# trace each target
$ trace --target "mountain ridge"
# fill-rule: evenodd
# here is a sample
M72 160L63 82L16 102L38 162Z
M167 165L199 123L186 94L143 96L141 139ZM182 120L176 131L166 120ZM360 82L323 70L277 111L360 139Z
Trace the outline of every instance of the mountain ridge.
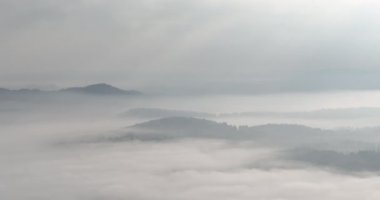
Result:
M98 84L94 84L81 87L72 87L64 89L58 90L58 92L67 92L76 93L91 94L110 95L138 95L142 94L141 92L134 90L124 90L105 83L96 83Z
M15 90L4 88L0 88L0 95L18 95L29 94L33 95L46 94L58 94L69 93L74 94L95 95L112 96L135 95L139 95L143 94L139 91L135 90L127 90L121 89L105 83L95 83L97 84L93 84L79 87L72 87L61 89L51 91L47 91L38 89L19 89Z
M272 139L277 138L278 141L301 140L320 136L325 133L329 133L334 131L314 128L301 125L287 124L268 124L257 126L235 126L206 119L190 117L170 117L166 118L156 119L140 123L127 127L128 131L132 133L133 138L142 138L142 139L159 137L162 138L173 138L196 137L221 138L240 139L238 140L251 138L260 139Z

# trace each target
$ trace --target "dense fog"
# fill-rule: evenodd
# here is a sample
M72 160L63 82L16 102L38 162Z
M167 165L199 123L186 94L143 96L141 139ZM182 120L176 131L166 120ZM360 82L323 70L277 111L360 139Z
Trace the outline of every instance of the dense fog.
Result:
M54 0L0 0L0 200L340 200L380 200L380 56L380 1L369 0Z
M379 130L375 124L368 126L360 122L379 118L379 109L370 104L334 106L334 101L351 99L352 94L329 94L292 94L277 96L270 95L243 97L237 96L221 97L209 96L189 97L167 96L103 96L68 94L50 94L46 96L23 96L23 98L3 95L1 104L0 177L0 198L13 200L36 199L87 199L91 200L112 199L241 199L345 199L378 199L380 163L378 150L380 141ZM291 101L295 97L304 99L304 107L292 110ZM330 105L311 101L316 97L330 102Z

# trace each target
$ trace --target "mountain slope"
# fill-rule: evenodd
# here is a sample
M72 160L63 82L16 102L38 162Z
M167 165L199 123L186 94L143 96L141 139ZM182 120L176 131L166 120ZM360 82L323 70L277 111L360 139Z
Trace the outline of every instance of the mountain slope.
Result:
M238 131L237 130L236 127L231 126L224 123L218 123L213 121L202 119L186 117L170 117L156 120L152 120L147 122L142 123L129 127L129 131L132 132L135 138L140 138L142 135L144 138L149 137L156 138L154 137L165 138L169 139L192 137L197 137L224 138L229 137Z
M318 139L319 139L331 131L310 128L310 127L295 125L281 125L271 124L260 126L255 126L251 127L245 126L238 127L229 125L225 123L220 123L209 120L187 117L170 117L144 122L127 128L127 133L121 134L125 137L130 137L136 139L158 139L197 138L214 138L240 140L259 140L266 143L287 144L292 144L305 141L314 143Z
M119 115L122 117L144 118L147 119L161 118L174 117L193 117L204 118L215 117L215 115L207 113L182 110L161 109L155 108L134 108L136 109L131 109Z

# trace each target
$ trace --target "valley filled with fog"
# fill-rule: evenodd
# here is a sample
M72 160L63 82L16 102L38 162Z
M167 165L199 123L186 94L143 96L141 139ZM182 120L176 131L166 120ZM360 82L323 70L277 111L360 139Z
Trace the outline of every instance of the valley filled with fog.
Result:
M69 92L41 93L17 91L13 93L0 94L0 124L2 138L0 142L0 199L22 200L27 199L46 200L50 199L113 200L134 199L138 200L159 199L165 200L192 199L266 199L270 200L285 199L379 199L380 193L377 189L380 182L380 102L380 91L353 92L299 93L251 95L180 96L140 94L135 93L122 95Z
M123 0L0 0L0 200L358 200L380 200L380 55L380 1L366 0Z

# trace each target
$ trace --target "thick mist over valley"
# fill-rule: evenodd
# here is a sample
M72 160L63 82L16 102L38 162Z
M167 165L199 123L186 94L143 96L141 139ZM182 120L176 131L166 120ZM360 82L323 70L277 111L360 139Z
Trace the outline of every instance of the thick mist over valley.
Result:
M0 148L0 198L13 200L34 199L96 199L241 199L355 199L360 198L377 199L380 170L380 138L378 124L374 122L380 117L376 104L341 105L333 103L352 99L352 93L300 94L243 96L195 96L191 97L163 95L153 95L137 92L122 94L113 85L105 88L118 93L106 91L99 92L27 91L14 91L0 94L0 119L2 136ZM297 107L289 102L295 97L303 99L304 105ZM313 101L314 97L331 102L327 105Z
M0 200L358 200L380 200L380 61L380 1L369 0L127 0L0 0Z

